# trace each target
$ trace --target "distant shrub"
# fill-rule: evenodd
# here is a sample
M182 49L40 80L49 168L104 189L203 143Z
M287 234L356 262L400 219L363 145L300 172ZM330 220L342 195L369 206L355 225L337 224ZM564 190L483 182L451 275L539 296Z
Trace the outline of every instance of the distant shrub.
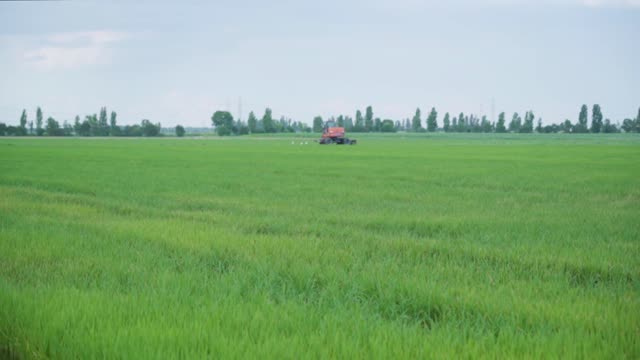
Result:
M141 123L141 127L142 135L146 137L150 137L159 136L160 134L161 127L160 123L156 124L151 123L151 121L144 119Z
M380 130L382 131L380 132L396 132L397 130L393 121L388 119L387 119L382 122Z
M178 124L175 128L175 130L176 136L181 137L183 137L185 134L185 130L183 126L179 125Z

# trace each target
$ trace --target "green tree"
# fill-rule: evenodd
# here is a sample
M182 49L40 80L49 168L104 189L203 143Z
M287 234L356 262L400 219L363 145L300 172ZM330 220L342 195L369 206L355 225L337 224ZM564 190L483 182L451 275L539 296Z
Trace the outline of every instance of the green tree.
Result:
M282 132L293 132L292 122L291 119L288 119L283 116L282 116L280 120L280 128Z
M344 121L344 125L345 131L352 131L354 127L353 119L349 116L345 116Z
M599 133L602 131L603 123L603 117L600 105L596 104L594 104L592 110L592 119L591 132L594 133Z
M178 124L175 128L175 132L177 137L183 137L185 134L185 130L183 126L179 125Z
M271 115L271 110L269 110L269 115L267 118L263 118L262 121L266 124L265 127L265 131L272 133L277 133L279 129L278 122L278 120L274 120L272 116Z
M19 135L26 135L27 133L26 127L27 121L27 116L26 109L23 109L23 111L20 118L19 133Z
M496 133L504 133L506 132L505 121L505 114L506 113L502 112L499 114L499 118L496 124Z
M343 115L339 115L337 118L337 125L340 127L345 127L345 120Z
M640 132L640 109L639 107L638 114L635 120L634 131L636 132Z
M380 118L376 117L374 120L373 131L378 132L380 132L381 131L382 121Z
M522 120L518 113L516 112L512 115L512 119L509 124L508 128L510 132L519 132L521 128L522 124Z
M238 135L245 135L249 134L249 129L248 125L241 121L238 121L237 125L236 126Z
M564 119L566 120L562 123L561 130L567 133L569 133L573 131L573 126L570 120L568 119Z
M411 121L411 127L413 131L418 132L422 130L423 130L421 120L421 112L420 108L417 108L415 113Z
M388 119L384 119L386 120L381 121L380 130L382 132L396 132L397 130L395 125L394 124L393 120Z
M7 134L8 127L7 126L5 123L0 123L0 136L6 136Z
M321 116L315 116L313 120L313 132L319 133L323 131L323 124L324 124L323 120Z
M606 118L603 124L602 131L600 132L607 133L615 133L619 132L619 131L616 125L611 123L610 119Z
M250 133L255 133L257 129L258 120L255 115L253 111L252 110L249 114L247 122L248 128Z
M578 123L574 126L573 131L574 132L580 133L584 133L588 132L588 108L586 104L582 106L579 115Z
M460 132L466 132L467 128L467 125L465 120L465 116L463 112L461 112L458 117L457 131Z
M37 136L41 136L44 134L43 123L43 115L42 111L40 107L38 107L36 113L36 134Z
M230 112L226 111L217 111L211 116L212 124L215 128L216 133L220 136L232 135L233 131L234 119ZM269 117L271 116L269 108L267 109L269 113ZM265 112L265 116L267 115Z
M120 129L117 125L117 113L113 110L110 114L109 135L112 136L119 136L120 134Z
M360 110L357 110L355 119L355 123L353 127L352 131L357 132L364 132L365 128L364 119Z
M98 116L95 114L87 116L85 118L88 122L90 126L90 135L93 136L100 136L100 130L98 120Z
M123 130L123 134L124 136L137 137L143 136L143 134L142 129L140 125L134 124L136 125L128 125L124 126Z
M94 113L90 118L91 124L93 128L93 130L96 136L99 136L101 133L100 125L99 120L99 115Z
M84 121L80 124L79 129L80 130L76 132L77 135L82 136L91 136L91 124L90 122L91 116L86 116Z
M445 132L449 132L450 130L451 123L450 122L450 114L447 112L444 117L443 122L443 128Z
M438 126L437 123L437 112L436 110L433 106L427 118L427 131L431 132L435 132L436 131Z
M34 131L34 126L33 121L30 121L28 122L29 126L29 135L33 135Z
M528 111L527 113L526 111L524 122L521 127L520 130L521 133L532 133L534 128L534 125L533 125L535 117L532 111Z
M483 116L481 120L480 126L480 130L485 133L489 133L493 132L493 124L488 120L486 116Z
M628 133L635 132L636 126L636 120L628 118L625 118L621 126L621 128L624 132Z
M372 107L368 106L366 109L365 113L365 117L364 121L365 131L370 132L374 130L374 123Z
M81 124L79 115L76 115L75 120L74 118L74 123L73 127L75 135L80 135L81 128Z
M159 136L160 134L161 127L160 123L154 124L150 121L146 119L143 119L140 126L142 133L143 136L148 137L152 137Z
M49 117L47 120L46 124L45 131L44 133L48 136L59 136L63 135L59 124L53 117Z
M541 117L540 119L539 117L536 128L536 132L541 133L543 132L543 129Z
M264 129L264 131L268 133L272 133L276 132L276 128L272 117L272 111L270 108L266 108L264 114L262 118L262 122Z
M109 135L109 128L108 124L107 111L106 107L101 107L99 114L98 122L97 127L97 135L100 136L105 136Z
M72 136L73 134L73 127L69 122L65 120L63 123L62 131L62 135L65 136Z

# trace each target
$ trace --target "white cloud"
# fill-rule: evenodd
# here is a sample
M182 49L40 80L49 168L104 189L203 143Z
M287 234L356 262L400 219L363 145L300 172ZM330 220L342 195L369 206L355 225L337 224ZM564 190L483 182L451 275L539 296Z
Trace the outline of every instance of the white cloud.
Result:
M29 66L43 70L76 68L80 66L106 64L111 63L113 56L112 45L129 38L129 34L124 32L110 31L92 31L88 32L72 32L49 34L42 37L39 42L41 44L35 48L28 49L23 52L22 60Z
M107 56L111 56L104 53L104 49L96 46L84 47L60 47L46 46L24 53L24 60L30 65L36 68L46 70L57 68L72 68L83 65L90 65L103 64L108 62Z
M540 5L551 6L555 5L562 6L575 6L600 7L610 7L627 8L640 7L640 0L485 0L485 3L489 4L504 5Z
M545 5L550 6L554 5L565 6L565 5L572 6L601 7L608 7L627 8L640 7L640 0L536 0L490 0L489 3L516 5Z
M51 34L46 37L50 42L66 44L86 41L90 43L101 44L112 42L116 42L124 40L129 37L128 33L116 31L90 31L86 32L70 32Z
M640 0L582 0L582 5L590 7L640 7Z
M426 0L422 1L418 0L370 0L369 2L373 7L391 11L408 11L423 10L435 8L463 8L474 7L497 6L574 6L622 8L640 8L640 0L450 0L446 2L439 0Z

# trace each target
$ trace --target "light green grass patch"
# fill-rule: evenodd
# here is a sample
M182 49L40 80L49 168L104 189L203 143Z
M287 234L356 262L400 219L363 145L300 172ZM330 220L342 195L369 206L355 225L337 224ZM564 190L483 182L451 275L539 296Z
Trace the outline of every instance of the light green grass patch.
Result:
M0 356L68 358L337 357L344 358L493 357L640 358L640 186L640 139L636 136L488 135L484 134L386 135L351 134L360 141L357 146L329 146L290 144L297 137L208 139L0 139Z

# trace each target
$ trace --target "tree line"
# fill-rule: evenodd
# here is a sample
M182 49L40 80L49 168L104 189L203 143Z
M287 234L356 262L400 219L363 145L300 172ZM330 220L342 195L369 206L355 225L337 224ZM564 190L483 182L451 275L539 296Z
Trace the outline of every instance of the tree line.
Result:
M442 127L439 123L437 110L433 107L424 119L418 107L413 117L401 120L383 119L375 117L371 106L366 107L364 114L358 109L354 118L347 115L332 116L326 120L332 121L349 132L433 132L437 131L452 132L513 133L599 133L640 132L640 108L636 118L627 118L620 124L612 123L608 118L604 118L600 105L594 104L591 111L591 123L589 124L589 110L586 104L581 106L577 122L573 123L568 119L558 124L543 125L540 117L536 123L533 111L525 111L524 118L516 111L507 124L505 112L500 113L496 122L489 121L486 116L479 117L473 114L461 114L452 116L447 112L442 119ZM117 113L113 110L109 115L106 107L102 107L98 114L86 115L83 121L77 115L73 123L65 121L61 124L52 117L48 117L45 123L42 109L37 107L35 123L28 120L27 111L23 110L17 127L0 123L0 136L109 136L150 137L161 136L161 124L144 119L138 124L121 126L117 125ZM320 115L313 118L312 127L301 121L293 121L287 118L274 119L270 108L266 108L260 119L251 111L246 122L235 119L229 111L217 111L211 116L212 125L219 136L270 133L321 132L325 121ZM185 135L185 128L179 125L175 127L175 134L180 137Z
M413 117L401 120L383 119L375 117L371 106L366 107L364 114L358 109L354 118L347 115L332 116L326 120L332 121L349 132L434 132L438 131L451 132L510 133L603 133L640 132L640 108L635 119L627 118L620 124L612 123L609 118L604 118L600 105L596 104L592 107L590 125L588 120L589 110L586 104L581 106L577 122L573 123L568 118L563 122L556 124L543 125L541 117L536 120L534 111L526 111L523 118L518 112L514 113L508 123L504 112L500 113L496 122L491 121L485 116L479 117L473 114L466 114L462 113L453 116L447 112L442 119L442 125L439 124L438 113L434 107L423 119L421 109L417 108ZM282 117L278 120L273 120L271 109L267 108L262 118L258 119L253 112L250 113L247 122L235 121L231 113L227 111L216 111L211 118L213 127L218 135L241 135L259 133L301 132L322 132L324 120L321 116L314 117L311 127L301 122L293 122L289 119Z
M262 117L258 119L252 110L250 113L246 122L240 120L236 121L231 113L227 111L217 111L211 116L212 125L215 129L216 133L221 136L232 135L262 134L267 133L282 133L305 132L311 132L311 128L306 124L300 121L296 121L283 117L279 119L273 119L271 108L266 108Z
M54 117L48 117L45 122L41 107L37 107L35 121L28 121L27 110L23 110L19 120L19 126L13 126L0 123L0 136L81 136L85 137L94 136L102 136L151 137L160 136L161 124L157 123L155 124L144 118L140 124L121 126L117 125L117 114L114 110L108 116L107 107L102 107L98 114L86 115L82 122L79 115L76 116L73 123L65 120L61 125ZM182 130L182 135L184 135L184 128L180 127ZM176 128L176 134L180 130Z

